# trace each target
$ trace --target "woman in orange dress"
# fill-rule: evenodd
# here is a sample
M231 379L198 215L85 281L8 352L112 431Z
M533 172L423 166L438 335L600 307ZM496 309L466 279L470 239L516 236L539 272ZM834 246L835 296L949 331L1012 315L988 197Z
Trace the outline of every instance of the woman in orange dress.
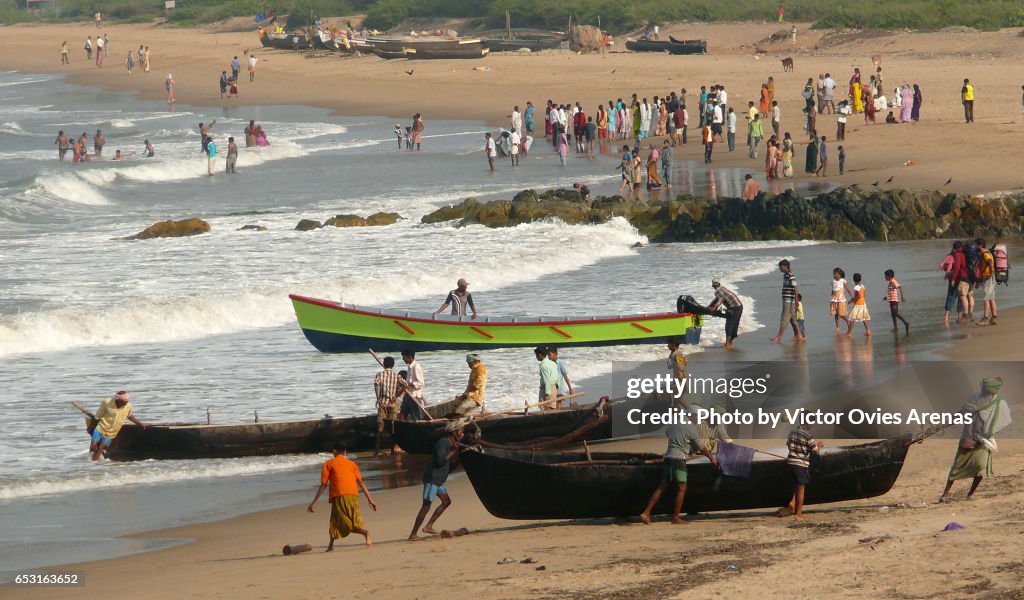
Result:
M760 105L759 107L762 118L767 118L771 104L771 92L769 91L768 84L762 84L760 101Z

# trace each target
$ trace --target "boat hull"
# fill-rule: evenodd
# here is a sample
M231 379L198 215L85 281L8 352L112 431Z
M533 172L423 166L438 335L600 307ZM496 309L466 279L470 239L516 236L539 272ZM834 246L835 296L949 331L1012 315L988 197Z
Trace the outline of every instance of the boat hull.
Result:
M107 451L107 458L117 461L230 458L330 452L337 442L343 442L351 452L374 450L377 426L376 414L355 417L286 422L277 422L225 425L189 425L151 426L145 429L130 425L124 426ZM454 400L428 407L431 416L440 417L452 410L456 404ZM392 438L392 428L386 423L381 447L390 447Z
M600 418L596 412L596 402L574 409L547 411L537 410L527 415L507 415L475 421L475 425L480 431L480 438L487 443L501 445L528 445L548 446L553 440L557 444L562 439L586 427L584 432L561 445L612 438L615 414L622 415L634 408L641 408L647 412L663 412L671 406L671 398L667 396L661 398L642 398L634 400L621 400L606 405L603 410L604 418ZM445 435L444 428L448 421L431 422L425 421L395 421L393 435L397 444L405 451L414 454L430 454L436 442Z
M309 342L321 352L364 352L370 349L382 351L399 351L409 348L419 351L452 350L478 350L545 345L564 347L579 347L659 343L670 337L676 337L685 343L695 345L699 342L704 317L679 313L571 320L567 319L514 319L492 320L488 318L473 319L432 315L413 315L407 312L361 309L323 300L291 295L298 322Z
M561 46L561 40L557 38L518 39L512 39L498 38L484 39L483 43L486 48L492 52L517 52L524 48L534 52L549 49L559 49Z
M592 453L592 461L619 462L623 464L558 464L587 461L584 453L538 453L497 450L468 450L461 453L461 461L482 503L493 516L509 519L565 519L639 516L662 477L663 465L659 456L624 453ZM811 465L811 483L806 487L805 504L837 502L874 497L888 492L900 474L911 437L907 436L849 447L814 458ZM750 478L724 477L707 462L690 463L683 512L701 512L774 508L784 506L792 497L793 479L790 468L782 458L768 461L754 461ZM671 514L675 493L665 493L651 514ZM627 464L631 459L639 464Z

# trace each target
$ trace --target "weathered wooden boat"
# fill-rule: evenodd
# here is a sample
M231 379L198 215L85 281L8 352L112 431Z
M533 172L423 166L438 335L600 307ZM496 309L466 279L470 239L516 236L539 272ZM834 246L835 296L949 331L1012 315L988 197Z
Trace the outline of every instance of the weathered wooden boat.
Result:
M402 59L406 58L406 54L405 49L389 50L378 47L370 47L370 51L377 56L383 59L389 60L396 59Z
M670 37L670 44L668 48L668 52L673 55L680 55L703 54L707 54L707 44L706 40L690 40L678 41Z
M637 516L642 512L651 494L661 481L663 463L660 455L647 453L543 453L486 449L461 452L461 461L480 500L493 516L510 519L569 519ZM827 450L811 461L811 483L806 487L805 504L819 504L875 497L887 493L898 478L910 444L916 441L910 433L897 438ZM774 508L784 506L792 497L793 477L784 459L755 460L749 478L725 477L704 458L688 463L688 478L684 512L701 512ZM674 494L668 492L654 508L653 514L671 514Z
M268 33L267 36L270 42L271 47L276 49L291 50L306 50L311 47L310 42L305 32L294 32L292 33Z
M623 398L612 401L605 399L593 403L557 410L540 410L526 414L506 414L478 417L467 428L467 432L479 437L483 444L493 447L551 448L564 447L580 442L612 438L615 415L624 415L633 409L642 409L646 412L663 412L671 406L672 398L668 396L647 396L636 399ZM393 435L396 442L404 451L415 454L429 454L438 440L445 435L446 420L431 421L395 421Z
M359 307L290 294L299 325L309 342L321 352L364 352L372 348L381 351L400 351L406 348L422 351L445 350L474 350L545 345L573 347L662 343L666 338L676 337L685 344L698 345L704 316L685 313L667 313L604 317L572 318L548 317L465 317Z
M667 40L651 40L643 39L637 40L627 39L625 43L626 49L635 52L667 52L671 43Z
M376 414L360 416L297 421L215 425L180 423L150 426L144 429L129 424L124 426L105 454L109 459L117 461L225 458L330 452L336 442L342 441L351 452L374 450L377 422ZM432 417L438 418L452 411L457 403L453 400L426 407ZM391 445L391 428L386 424L381 446L386 447Z
M553 37L533 38L504 38L500 37L488 38L483 38L483 46L492 52L516 52L524 48L534 52L550 49L560 49L562 41L559 37Z
M312 35L311 38L312 45L315 49L337 51L339 47L339 45L332 33L328 31L319 30Z
M395 51L405 49L442 51L462 47L483 46L480 38L411 38L369 38L366 42L374 47L389 51Z
M405 49L406 57L412 60L474 59L479 59L485 57L489 51L481 42L475 44L460 46L438 50L437 49L409 48Z
M268 48L272 48L273 46L269 36L271 33L262 28L258 29L258 36L262 46Z

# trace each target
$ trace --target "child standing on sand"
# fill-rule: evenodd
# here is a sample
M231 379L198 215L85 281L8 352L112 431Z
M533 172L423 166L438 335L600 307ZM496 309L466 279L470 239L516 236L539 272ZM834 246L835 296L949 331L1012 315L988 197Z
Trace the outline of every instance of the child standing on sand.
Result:
M326 488L330 488L329 497L332 508L329 524L330 541L325 551L333 551L335 539L347 537L351 533L363 534L367 547L372 545L370 532L364 528L358 502L358 495L361 488L373 512L377 510L377 506L361 477L360 471L356 463L347 458L346 446L340 442L333 448L334 458L325 462L322 469L320 486L312 502L308 507L308 512L313 513L315 505Z
M830 300L830 313L834 318L836 335L840 333L839 321L843 320L849 327L850 323L847 314L848 295L852 295L849 290L848 284L845 278L845 273L842 269L837 267L833 271L832 294Z
M806 520L802 513L806 485L810 482L809 459L811 452L819 453L825 444L812 438L809 432L811 426L801 423L789 433L787 440L788 455L787 462L795 479L794 494L786 508L779 511L777 515L782 517L792 513L797 521Z
M903 288L895 278L893 269L887 269L884 274L885 278L888 283L885 299L889 304L893 327L893 332L898 334L897 319L903 322L907 336L909 337L909 322L899 313L899 303L906 302Z
M801 337L805 337L805 317L802 302L802 294L797 294L796 315L797 325L799 329L799 334ZM795 330L793 334L798 334Z
M852 298L848 301L854 305L849 314L847 336L851 335L855 323L860 322L864 325L866 337L871 336L869 322L871 318L866 303L866 289L861 282L863 281L860 273L853 274L853 280L855 284Z

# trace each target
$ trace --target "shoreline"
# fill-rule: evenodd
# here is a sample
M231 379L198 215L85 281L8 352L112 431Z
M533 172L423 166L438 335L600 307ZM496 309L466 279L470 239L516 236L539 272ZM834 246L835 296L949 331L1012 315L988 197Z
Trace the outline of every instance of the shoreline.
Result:
M114 25L102 30L112 34L113 55L102 70L84 61L80 39L97 31L91 24L4 27L0 50L12 59L8 67L24 72L67 73L69 82L135 92L140 99L159 100L164 97L163 79L168 72L174 74L178 101L205 108L300 104L348 116L385 115L410 121L412 112L423 112L429 132L430 119L470 119L503 126L514 103L523 107L529 98L539 110L550 97L559 102L582 102L589 115L597 104L633 93L650 97L686 86L691 104L698 86L720 81L729 85L732 106L744 108L746 98L755 99L761 81L771 74L777 81L784 130L790 131L797 142L804 140L799 121L803 77L833 68L841 85L852 61L862 66L879 45L886 45L887 82L920 81L926 98L922 121L905 126L862 125L862 116L853 114L847 127L847 173L829 178L842 185L894 187L975 193L1009 192L1023 188L1015 175L1014 158L1001 151L1021 128L1019 86L995 82L1024 80L1024 39L1009 32L962 34L885 34L815 49L812 43L777 50L776 56L796 54L797 73L782 73L772 55L753 55L749 44L775 31L777 24L723 24L677 26L665 34L706 37L718 43L707 56L683 57L668 63L666 56L615 52L598 56L555 51L528 56L490 56L480 61L386 61L373 57L346 58L261 49L254 32L217 33L206 30L176 30L150 25ZM961 107L952 95L961 72L973 75L986 104L979 104L979 122L995 128L990 144L975 144L977 130L959 123ZM218 99L216 78L234 54L242 57L249 50L260 58L256 82L241 81L241 97L233 100ZM763 171L763 160L746 158L743 120L739 118L736 153L716 152L714 166ZM141 43L153 47L153 72L125 74L122 52ZM951 40L964 43L964 51L992 57L982 65L948 49ZM56 48L66 38L73 49L71 65L63 69L58 63ZM701 147L691 142L676 159L700 160ZM835 127L834 117L821 115L818 129L830 139ZM943 148L971 146L973 154L965 158ZM801 145L797 147L795 169L802 165ZM812 42L825 34L807 32ZM53 47L53 58L38 49ZM698 140L696 128L691 126L690 137Z

